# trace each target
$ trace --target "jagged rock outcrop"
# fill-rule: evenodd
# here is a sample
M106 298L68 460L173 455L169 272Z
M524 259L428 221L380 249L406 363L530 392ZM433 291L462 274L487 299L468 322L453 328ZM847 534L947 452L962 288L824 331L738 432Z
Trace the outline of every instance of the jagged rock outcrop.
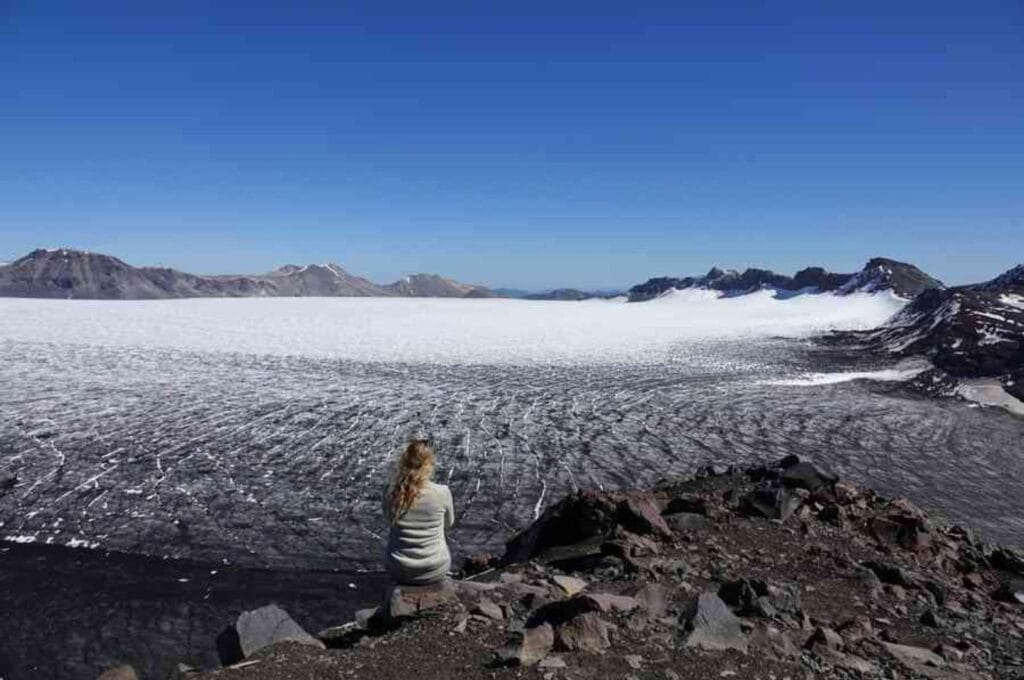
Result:
M383 297L406 296L429 297L491 297L487 288L463 284L431 274L418 274L389 285L379 285L352 274L335 264L287 265L266 274L248 275L197 275L162 267L134 267L112 256L70 249L46 250L41 248L7 265L0 265L0 297L99 299L152 299L210 297Z
M630 302L645 301L659 296L672 289L700 288L718 291L730 296L741 295L763 289L772 289L791 293L802 292L832 292L841 296L857 292L876 292L888 290L901 297L911 299L925 290L942 289L942 283L910 264L879 257L870 260L861 271L851 274L831 273L820 267L809 267L799 271L792 277L763 269L749 268L741 272L712 268L705 276L680 278L666 277L653 278L629 289Z
M854 345L897 356L922 355L928 357L936 367L950 375L960 377L1001 377L1011 388L1016 387L1024 368L1024 264L984 283L950 288L926 290L884 325L871 331L836 333L825 338L826 342Z

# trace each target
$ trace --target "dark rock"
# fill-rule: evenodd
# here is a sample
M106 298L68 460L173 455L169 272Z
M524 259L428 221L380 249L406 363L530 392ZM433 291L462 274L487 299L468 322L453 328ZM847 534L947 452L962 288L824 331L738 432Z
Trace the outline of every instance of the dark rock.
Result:
M499 665L516 666L532 666L542 660L551 650L554 644L554 629L549 625L545 623L514 633L506 645L496 653L496 661Z
M843 638L835 631L828 627L818 626L814 631L805 644L805 648L810 649L825 649L831 651L839 651L843 648L844 644Z
M663 513L665 515L671 515L679 513L685 513L703 515L707 515L707 501L698 496L687 494L677 495L670 499Z
M945 604L948 593L946 586L934 580L927 580L922 584L927 591L932 595L937 605L941 606Z
M465 576L471 576L482 573L497 566L499 561L495 557L488 553L478 553L468 556L464 561L462 567L462 574Z
M0 497L8 491L14 488L18 481L18 475L11 473L0 473Z
M790 517L803 503L802 498L785 488L776 486L769 483L763 483L740 499L740 511L749 516L758 516L770 519L784 521Z
M234 624L225 629L218 637L216 643L218 655L223 665L227 666L238 662L267 646L284 641L291 641L320 648L324 647L323 643L312 636L303 629L282 609L276 605L268 605L258 609L245 612L240 615Z
M685 645L689 647L697 647L708 650L717 650L734 649L746 654L748 642L743 634L739 619L731 612L726 604L714 593L706 592L693 598L688 604L682 616L685 627L688 632L685 638Z
M679 531L699 531L709 529L709 524L708 520L704 515L684 512L669 514L664 517L666 523L672 530Z
M534 611L527 622L527 626L533 626L543 623L549 623L555 626L559 626L580 615L589 612L607 613L612 612L628 613L638 608L641 604L636 598L606 593L597 593L589 592L566 599L550 602Z
M557 628L556 635L556 644L559 649L567 651L599 652L610 647L609 628L596 612L588 612L575 617Z
M922 517L900 514L892 514L887 518L872 517L868 523L869 531L876 540L885 545L898 546L913 552L925 552L931 548L932 540L927 524Z
M763 582L758 580L739 579L722 583L719 588L717 594L725 603L733 607L743 609L747 607L759 597L768 595L768 586Z
M664 537L671 537L671 530L652 501L645 498L639 498L631 496L621 501L618 505L618 521L628 530L641 535L652 535Z
M838 477L822 470L810 462L801 461L785 468L780 477L781 484L790 488L802 488L812 492L829 487L838 481Z
M942 628L946 623L938 616L937 616L933 610L926 610L919 618L920 623L923 625L934 628Z
M1024 604L1024 585L1016 585L1009 582L1004 582L992 593L992 597L998 601L1014 604Z
M1017 551L1007 548L996 548L988 558L992 567L1009 572L1024 578L1024 555ZM1 487L3 482L0 482Z
M871 570L882 583L910 588L916 587L916 582L914 578L902 568L893 564L874 561L863 562L863 566Z
M524 562L554 547L587 544L588 539L598 539L608 537L618 523L618 503L610 495L591 491L583 491L569 496L547 509L530 527L516 535L507 543L503 562L508 563ZM593 542L599 544L600 539Z
M834 526L842 528L846 522L846 511L840 506L834 503L828 503L818 513L818 519Z

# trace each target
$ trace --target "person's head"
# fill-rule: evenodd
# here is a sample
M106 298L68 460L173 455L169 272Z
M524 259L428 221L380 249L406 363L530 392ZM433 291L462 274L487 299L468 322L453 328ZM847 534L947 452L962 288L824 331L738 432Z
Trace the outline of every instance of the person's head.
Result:
M425 439L413 439L408 444L398 460L390 490L390 509L392 522L396 522L415 502L420 492L432 475L434 470L434 451Z

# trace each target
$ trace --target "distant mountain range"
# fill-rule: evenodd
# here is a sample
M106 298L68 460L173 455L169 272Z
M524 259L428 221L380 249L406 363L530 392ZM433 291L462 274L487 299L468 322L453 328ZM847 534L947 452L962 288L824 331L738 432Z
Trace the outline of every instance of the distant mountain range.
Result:
M788 292L832 292L840 296L856 292L877 292L889 290L901 297L912 299L925 290L944 288L943 284L913 265L877 256L870 260L859 272L847 274L827 272L823 267L809 267L799 271L792 277L763 269L749 268L742 272L713 268L704 276L679 278L667 277L653 278L628 290L630 301L644 301L660 296L671 290L700 289L716 290L731 296L741 295L767 288Z
M266 274L248 275L196 275L168 268L132 266L115 257L71 249L38 249L11 263L0 266L0 297L104 299L156 299L202 297L286 297L309 296L345 297L492 297L493 293L484 287L464 284L433 274L414 274L390 284L381 285L351 274L336 264L287 265Z

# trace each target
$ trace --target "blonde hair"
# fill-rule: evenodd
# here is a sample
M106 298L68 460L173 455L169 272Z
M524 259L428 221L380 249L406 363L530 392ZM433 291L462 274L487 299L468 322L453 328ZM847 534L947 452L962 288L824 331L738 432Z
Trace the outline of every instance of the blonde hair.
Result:
M409 442L399 459L392 480L389 499L390 517L392 523L396 523L400 518L415 502L423 488L434 472L434 451L425 440L416 439Z

